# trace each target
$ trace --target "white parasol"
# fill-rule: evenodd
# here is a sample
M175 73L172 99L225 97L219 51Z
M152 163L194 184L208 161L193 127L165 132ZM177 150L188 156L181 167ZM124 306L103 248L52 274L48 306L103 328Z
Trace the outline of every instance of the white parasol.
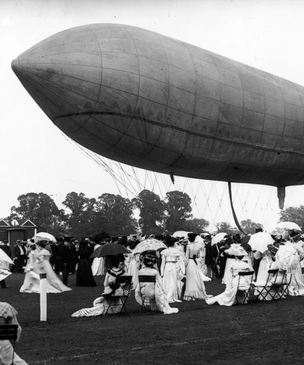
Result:
M157 251L158 249L167 248L167 246L161 241L154 238L149 238L147 239L142 241L138 243L132 253L134 254L138 253L142 253L146 251Z
M214 245L218 243L224 239L224 237L228 235L228 234L224 232L221 232L217 234L213 237L212 236L211 245Z
M291 230L302 231L299 225L293 222L280 222L276 224L276 228L279 229Z
M251 235L249 240L248 243L251 247L253 252L254 251L258 251L262 253L263 253L268 250L268 245L270 245L274 243L274 240L269 233L265 232L258 232L256 233Z
M13 262L9 256L0 248L0 262L4 262L9 264L13 264Z
M54 236L46 232L41 232L37 233L33 238L35 241L36 242L40 242L38 241L44 240L49 241L55 243L57 242Z
M188 238L188 233L190 232L184 231L177 231L173 233L172 236L172 237L179 238Z

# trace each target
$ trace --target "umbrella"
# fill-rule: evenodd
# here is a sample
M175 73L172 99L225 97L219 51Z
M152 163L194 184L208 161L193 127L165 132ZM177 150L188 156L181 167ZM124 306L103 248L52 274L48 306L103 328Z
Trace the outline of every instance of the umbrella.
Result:
M113 243L107 243L103 245L94 250L95 251L91 254L90 258L100 257L111 256L116 256L120 254L129 254L130 252L129 250L122 245L121 244Z
M147 239L142 241L138 243L133 251L133 254L139 253L143 253L145 251L155 251L162 248L167 248L167 246L161 241L154 238L149 238Z
M8 276L12 274L10 271L3 269L0 268L0 281L5 280Z
M173 233L172 236L172 237L179 238L188 238L188 232L186 231L177 231Z
M0 248L0 262L2 261L9 264L13 264L13 262L9 256Z
M226 235L227 237L227 233L223 232L221 232L217 234L213 237L212 236L211 245L214 245L218 243L223 240Z
M274 240L269 233L263 232L258 232L256 233L251 235L251 236L248 242L252 249L252 251L258 251L262 253L263 253L268 249L268 245L270 245L274 243Z
M276 228L280 229L291 230L302 231L298 224L297 224L293 222L280 222L276 224Z
M44 240L53 242L53 243L57 242L54 236L48 233L44 232L40 232L38 233L32 238L37 242L41 241L39 240Z

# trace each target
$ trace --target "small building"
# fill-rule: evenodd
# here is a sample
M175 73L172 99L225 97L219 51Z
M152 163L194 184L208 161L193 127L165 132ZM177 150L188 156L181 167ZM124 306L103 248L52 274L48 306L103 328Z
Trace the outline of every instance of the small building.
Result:
M28 219L20 225L15 219L13 222L9 223L2 218L0 221L0 241L8 242L12 251L12 255L14 258L14 247L17 240L25 241L26 240L33 237L37 232L37 226L31 221Z

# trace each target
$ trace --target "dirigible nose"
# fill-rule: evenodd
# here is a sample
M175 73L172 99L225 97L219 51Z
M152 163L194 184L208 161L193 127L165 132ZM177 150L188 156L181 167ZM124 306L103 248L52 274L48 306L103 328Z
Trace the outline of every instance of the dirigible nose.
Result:
M59 33L39 43L22 54L12 61L11 65L14 72L25 88L50 119L54 121L58 116L84 112L89 107L93 109L98 102L102 70L101 71L100 52L96 39L92 39L87 30L80 31L76 34L67 34L64 32ZM95 45L96 52L87 53L83 48L83 43L76 42L74 38L81 37L85 38L88 43Z

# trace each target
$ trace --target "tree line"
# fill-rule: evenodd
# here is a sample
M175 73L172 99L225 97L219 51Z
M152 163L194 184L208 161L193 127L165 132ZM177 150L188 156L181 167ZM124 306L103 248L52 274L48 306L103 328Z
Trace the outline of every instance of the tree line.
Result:
M130 200L119 195L104 193L96 199L86 197L84 193L69 192L62 203L65 209L59 209L53 199L45 193L29 193L20 195L17 199L19 205L11 207L11 214L3 219L9 222L15 219L19 222L29 219L38 227L38 231L48 232L56 236L72 236L76 238L88 237L102 231L106 232L111 236L126 236L139 232L146 234L171 234L178 230L192 231L200 233L206 231L210 223L206 219L193 217L191 205L191 199L186 193L179 191L168 192L163 200L155 193L145 189L140 192L136 197ZM288 208L282 211L280 220L293 221L302 227L304 220L304 206ZM256 228L263 228L262 224L253 222L249 219L240 222L241 228L247 233L255 233ZM231 234L241 233L227 222L216 222L217 232L225 232Z

